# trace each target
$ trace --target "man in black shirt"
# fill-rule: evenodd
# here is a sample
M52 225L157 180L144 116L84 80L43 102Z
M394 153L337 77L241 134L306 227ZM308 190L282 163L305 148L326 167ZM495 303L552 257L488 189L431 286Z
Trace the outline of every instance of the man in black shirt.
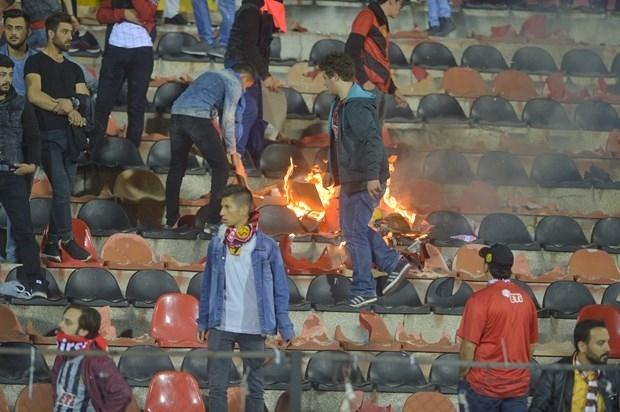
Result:
M71 152L69 126L84 127L87 121L78 112L79 102L78 95L88 95L83 73L78 65L64 58L63 53L69 49L73 30L71 17L65 13L59 12L51 15L46 21L48 44L41 52L28 58L25 68L27 99L35 106L42 137L42 160L43 168L50 181L53 191L53 198L47 242L42 254L50 260L61 261L60 248L64 249L74 260L87 261L92 257L88 253L73 240L70 200L72 183L77 170L77 162Z
M14 63L6 55L0 55L0 201L13 225L13 233L18 249L20 259L23 265L18 271L18 280L35 296L47 298L47 283L40 267L38 248L33 232L29 204L29 198L25 176L34 173L40 158L40 143L37 122L32 105L22 96L18 95L12 86L12 79Z

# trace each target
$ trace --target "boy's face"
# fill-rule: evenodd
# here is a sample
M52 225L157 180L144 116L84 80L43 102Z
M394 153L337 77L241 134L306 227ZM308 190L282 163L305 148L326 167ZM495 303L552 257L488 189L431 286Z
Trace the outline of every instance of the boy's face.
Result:
M332 94L334 95L338 95L338 83L340 80L339 76L336 74L333 75L333 77L329 77L325 72L321 72L321 74L324 84L325 88Z
M25 42L30 32L27 26L26 21L22 16L17 18L7 18L5 25L5 33L7 42L12 48L17 49L21 47Z
M220 212L222 223L226 225L231 227L235 227L247 223L248 219L249 213L247 206L241 205L235 201L235 199L231 196L225 197L221 200L221 210Z
M388 5L387 12L386 14L391 18L396 18L399 16L402 6L402 0L388 0Z

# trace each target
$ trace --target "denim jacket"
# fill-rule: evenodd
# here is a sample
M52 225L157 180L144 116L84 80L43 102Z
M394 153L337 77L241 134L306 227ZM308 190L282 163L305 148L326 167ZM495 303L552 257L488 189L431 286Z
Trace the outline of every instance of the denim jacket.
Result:
M182 115L212 119L216 118L218 113L221 113L221 122L224 142L228 153L236 153L236 122L240 121L242 113L239 103L243 93L239 75L231 69L204 73L190 83L186 90L175 100L171 111L171 115Z
M252 255L252 259L260 324L263 335L275 335L278 330L284 340L290 340L294 335L293 325L288 315L289 293L287 278L280 250L275 241L259 230L256 234L256 245ZM223 242L223 233L218 233L209 243L199 306L198 328L204 331L220 325L224 306L226 248Z

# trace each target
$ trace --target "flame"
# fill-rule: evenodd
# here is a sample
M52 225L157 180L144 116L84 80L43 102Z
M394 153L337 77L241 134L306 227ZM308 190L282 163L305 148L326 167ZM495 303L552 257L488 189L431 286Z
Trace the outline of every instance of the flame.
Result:
M393 196L391 194L390 186L391 178L387 180L387 185L385 193L383 197L383 203L394 212L399 214L405 218L411 226L413 225L416 217L416 213L410 211L399 203L397 199ZM398 157L397 155L393 155L388 158L390 176L394 173L395 169L395 163Z
M303 179L306 182L314 184L320 199L323 206L323 210L313 210L307 203L300 199L294 199L292 195L289 182L294 170L293 158L289 158L290 164L284 177L284 193L287 207L293 211L298 218L309 217L317 221L322 221L326 215L326 210L335 194L336 190L333 184L325 188L323 185L323 174L318 166L315 165Z

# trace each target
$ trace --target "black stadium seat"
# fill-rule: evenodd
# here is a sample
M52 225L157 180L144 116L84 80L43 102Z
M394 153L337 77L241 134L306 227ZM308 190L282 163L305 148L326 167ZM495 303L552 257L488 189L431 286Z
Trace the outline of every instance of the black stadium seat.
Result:
M119 204L112 200L106 199L93 199L84 204L80 209L77 217L85 222L88 226L93 236L109 236L115 233L122 232L133 231L130 221L124 209Z
M545 98L536 98L528 101L523 110L522 119L528 126L536 128L555 129L574 129L574 125L570 120L565 110L561 104L551 99Z
M619 53L614 57L611 68L611 73L617 75L615 76L620 76L620 53Z
M351 281L347 277L340 275L320 275L313 278L307 290L306 300L311 304L312 308L318 311L341 312L358 312L359 310L351 307L346 304L349 297Z
M428 305L424 305L420 299L414 286L409 282L403 282L403 286L397 291L387 296L380 296L377 301L373 306L373 312L381 314L426 314L430 313L430 308ZM387 280L387 276L383 276L377 279L377 289L382 290Z
M409 354L402 352L384 352L378 354L371 362L368 371L367 380L372 386L374 390L383 393L411 393L421 391L426 391L432 389L432 385L429 385L420 367L417 363L411 363Z
M516 70L528 72L534 74L547 74L559 71L555 62L555 61L548 51L540 47L527 46L519 48L519 49L513 54L511 68Z
M270 52L269 57L270 61L270 65L275 66L290 66L294 65L297 61L296 59L288 58L281 58L281 40L279 36L274 36L270 44Z
M540 304L536 296L530 286L525 282L521 280L517 279L513 276L510 281L514 284L518 286L525 291L532 301L536 307L537 313L538 318L544 318L549 317L549 311L545 309L542 309Z
M43 355L36 346L26 343L9 342L5 343L0 343L0 384L5 385L29 385L31 361L31 351L34 351L34 369L32 375L34 383L45 382L49 382L50 376L50 370ZM1 350L20 350L24 353L16 354L12 354L2 353Z
M291 159L295 167L293 176L305 175L310 170L300 148L291 144L274 143L266 146L261 154L260 161L260 168L265 177L270 178L275 178L279 179L283 178L289 168Z
M432 244L442 247L459 247L466 243L462 240L453 238L455 236L475 236L470 224L462 214L452 211L434 211L426 219L428 223L432 225L430 236Z
M333 359L334 352L321 351L316 353L311 356L306 369L306 379L311 383L315 390L343 392L345 389L345 374L350 373L349 378L351 383L355 389L369 389L369 385L365 382L361 371L358 365L346 360ZM342 356L345 352L335 352Z
M592 50L588 49L573 49L567 51L562 58L561 69L569 75L594 77L599 76L605 76L609 74L607 69L600 56Z
M509 152L499 151L491 151L483 154L479 161L476 174L478 179L495 185L518 186L528 186L534 184L528 176L521 162L517 156Z
M33 297L30 299L23 299L11 298L11 304L18 305L54 306L65 306L68 304L68 300L63 295L58 286L58 284L51 272L47 269L43 269L45 272L45 277L48 283L48 296L46 300L40 297ZM12 268L6 278L6 282L19 280L23 285L27 284L27 275L23 271L23 266Z
M611 131L614 129L620 129L620 119L615 109L608 103L601 101L588 101L580 103L576 108L574 116L575 120L575 125L579 128L584 130L599 131Z
M406 104L403 106L398 106L397 102L393 95L389 94L385 94L385 102L386 106L385 113L385 120L394 123L410 123L416 121L415 115L408 104Z
M270 236L296 234L305 233L306 231L293 211L285 206L281 205L267 205L260 206L259 211L259 228L265 233Z
M208 388L208 377L207 373L208 357L208 349L204 348L197 348L191 350L185 354L181 367L181 371L192 374L201 388ZM241 381L241 376L238 371L233 362L230 363L229 380L231 386L238 386Z
M300 292L297 286L291 277L287 275L287 279L289 291L289 311L304 311L310 309L310 303L305 301Z
M405 56L402 50L397 43L393 41L389 41L388 46L388 56L391 67L396 68L402 68L410 66L410 65Z
M165 139L155 142L150 148L147 157L147 166L155 172L161 174L166 174L169 172L171 159L171 142L169 139ZM205 167L200 164L196 156L192 153L188 153L186 172L186 174L193 175L204 175L206 171Z
M331 107L334 101L334 97L329 91L325 90L316 96L313 105L313 112L319 119L324 120L328 119Z
M283 354L280 359L280 363L276 363L276 359L271 359L269 363L261 369L262 371L265 389L270 390L286 390L289 388L291 371L292 371L292 365L290 357ZM311 383L302 377L301 387L303 391L311 389Z
M601 301L601 304L610 305L614 306L620 310L620 301L619 297L620 293L620 282L617 282L610 285L606 288Z
M490 72L497 72L509 69L508 68L507 64L501 53L495 47L487 45L472 45L467 47L463 53L461 60L461 67L469 67L479 71Z
M141 270L133 274L129 280L126 290L126 298L129 303L135 307L146 308L150 308L154 307L155 303L160 296L167 293L180 293L180 290L174 278L169 273L164 270L150 269L145 270Z
M429 382L437 388L441 393L448 394L457 394L457 387L459 379L459 367L456 365L441 364L443 363L451 362L455 362L459 360L459 355L452 353L446 353L438 356L432 364L429 377Z
M41 235L44 231L50 220L50 213L52 206L52 198L32 198L29 203L30 203L31 218L33 229L35 235Z
M200 301L200 297L202 285L204 274L204 272L197 272L192 278L187 288L187 292L186 293L193 296Z
M551 283L547 288L543 300L543 308L549 311L554 318L563 319L576 319L579 312L585 306L597 304L587 287L579 282L563 280Z
M591 239L592 243L596 244L598 247L610 253L616 254L620 254L620 218L606 218L598 221L594 226Z
M311 49L309 57L309 65L316 65L320 64L323 59L329 55L335 53L344 53L345 45L343 41L336 39L321 39L314 43Z
M450 67L456 67L457 65L456 61L451 51L447 47L440 43L425 41L418 44L413 50L410 59L411 64L415 66L420 66L431 69L446 69Z
M515 215L504 213L493 213L484 217L480 224L478 233L481 240L488 244L501 243L507 246L511 249L520 250L540 250L540 245L534 242L525 225L520 218Z
M532 166L531 173L531 178L539 185L543 187L585 188L590 187L591 183L583 179L579 171L571 158L563 154L553 153L548 154L541 154L536 157Z
M90 306L101 306L126 307L127 303L114 276L107 269L92 267L78 268L70 275L65 287L65 296L73 303L77 303Z
M463 154L452 150L437 150L428 153L424 161L423 170L423 177L440 183L469 184L473 178L473 174L467 160Z
M118 369L125 380L131 387L148 387L153 376L160 372L174 370L174 366L166 351L156 346L146 345L137 345L129 348L121 354L118 364Z
M425 303L431 306L432 311L436 314L447 315L462 315L466 302L473 293L472 287L463 281L458 290L453 293L455 279L450 277L444 277L433 280L427 289Z
M513 107L508 100L500 96L481 96L474 101L471 107L470 118L473 122L485 125L492 125L513 127L524 126L523 122L518 117Z
M440 123L458 122L456 123L467 122L467 118L462 108L455 97L444 94L437 93L426 95L420 99L417 111L417 115L419 119L425 122L431 123L435 122Z
M144 163L137 148L133 142L124 138L112 137L107 137L103 139L103 144L97 149L93 155L94 162L102 166L113 168L119 167L124 168L144 168Z
M287 87L283 87L279 90L286 95L287 105L287 118L294 118L309 119L315 117L309 110L303 97L298 91L292 88Z
M170 113L172 106L174 102L185 90L188 86L187 84L178 82L166 82L158 87L153 98L153 102L155 109L158 113Z
M573 252L580 249L594 246L588 242L581 227L573 218L566 216L546 216L537 224L535 234L535 239L546 251L567 252Z
M164 60L177 61L204 61L205 59L186 54L182 52L183 48L192 46L200 42L196 38L189 33L183 32L170 32L163 35L158 42L155 54Z

